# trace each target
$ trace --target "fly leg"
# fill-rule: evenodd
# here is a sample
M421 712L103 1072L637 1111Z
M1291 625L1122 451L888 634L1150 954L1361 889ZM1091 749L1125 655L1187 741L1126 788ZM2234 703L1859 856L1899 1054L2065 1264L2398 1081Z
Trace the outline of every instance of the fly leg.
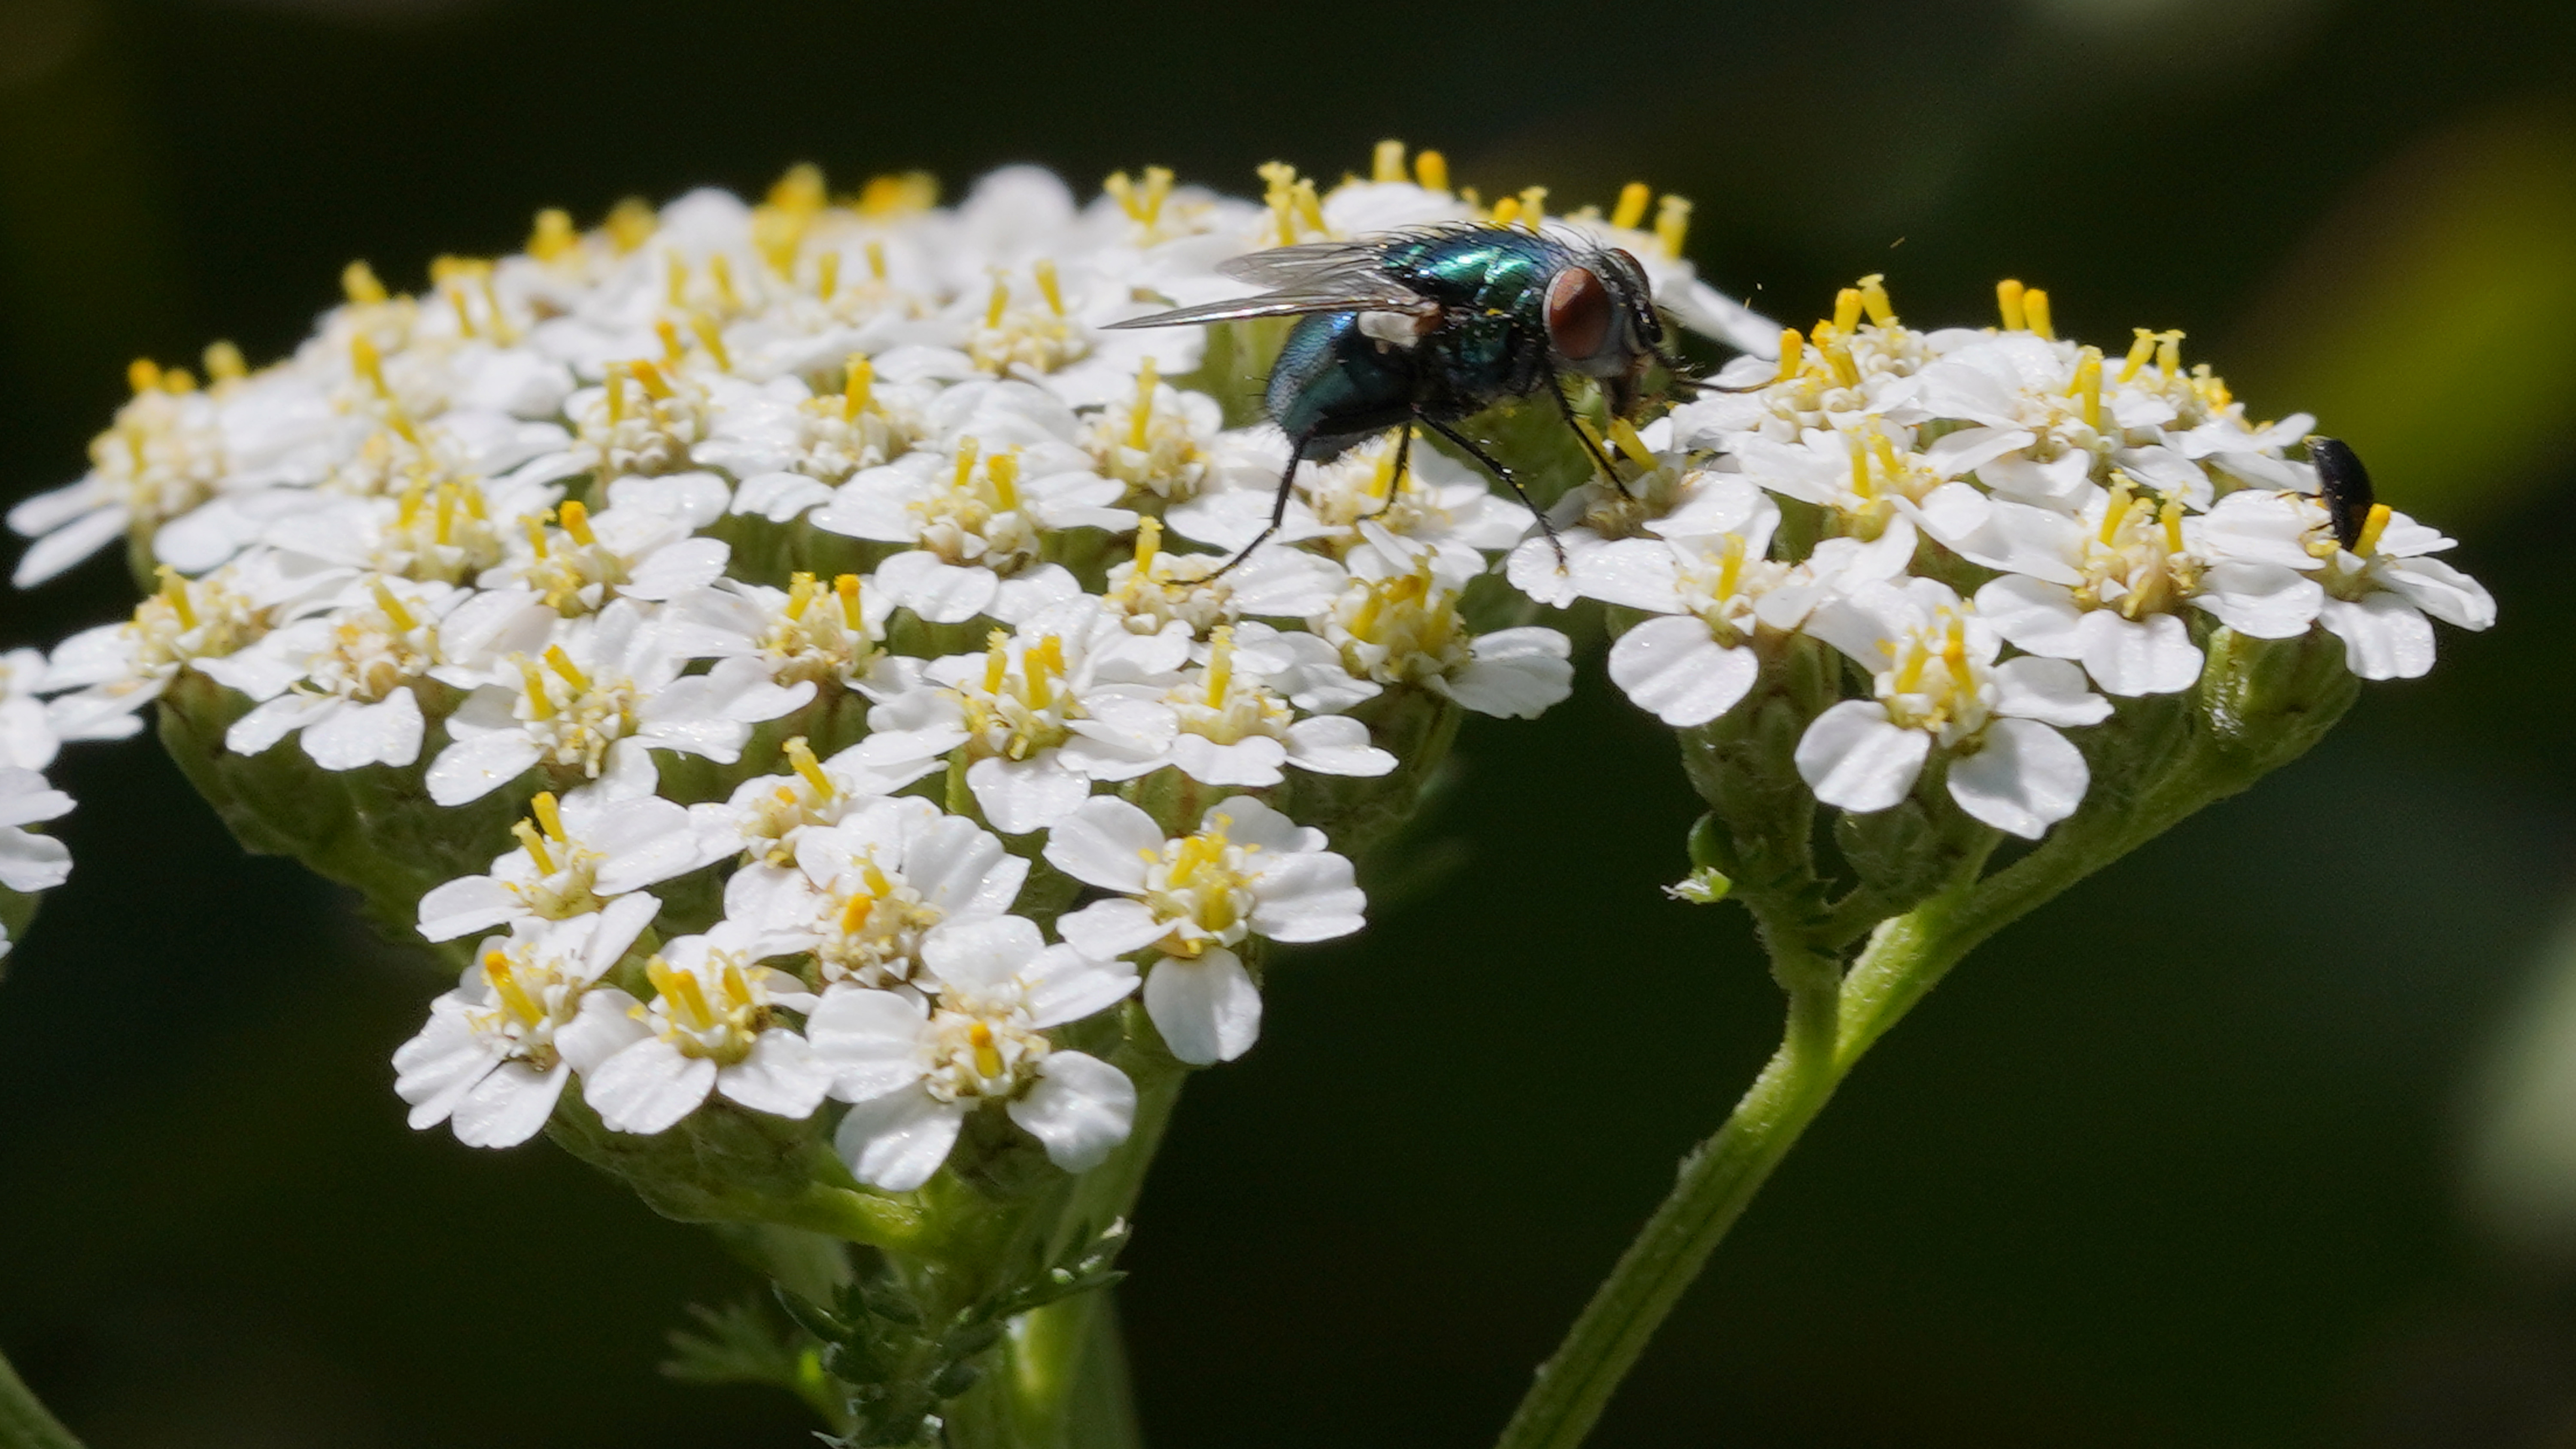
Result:
M1294 477L1306 450L1314 440L1314 434L1310 433L1293 438L1290 454L1278 486L1273 509L1268 524L1255 538L1234 556L1208 576L1203 582L1212 582L1240 565L1256 549L1280 530L1292 494Z
M1388 487L1388 495L1368 516L1374 516L1393 506L1395 495L1402 490L1409 461L1409 454L1414 432L1415 423L1409 420L1402 430Z
M1567 567L1567 555L1545 511L1539 507L1514 474L1477 444L1446 423L1424 414L1422 421L1485 468L1508 487L1533 512L1539 528L1550 544L1562 572Z
M1560 379L1553 379L1549 385L1549 389L1569 427L1589 454L1602 477L1613 487L1625 491L1610 459L1588 430L1583 427Z

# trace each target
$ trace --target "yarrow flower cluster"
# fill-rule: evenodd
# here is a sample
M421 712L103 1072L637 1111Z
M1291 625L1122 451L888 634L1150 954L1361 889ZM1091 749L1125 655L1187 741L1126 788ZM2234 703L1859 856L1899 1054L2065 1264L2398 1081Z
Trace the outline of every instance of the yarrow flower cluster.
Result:
M2436 622L2486 629L2494 601L2438 555L2451 540L2376 501L2357 459L2302 415L2260 422L2167 331L2113 354L2056 337L2044 292L2003 283L1999 327L1911 330L1870 276L1804 333L1771 325L1699 281L1682 255L1689 203L1631 184L1612 209L1550 217L1540 187L1488 204L1390 141L1365 179L1325 189L1277 164L1258 203L1120 173L1086 204L1043 171L998 171L949 210L926 177L881 177L844 201L799 167L755 205L716 191L618 207L588 232L548 210L519 254L439 260L422 294L396 295L361 261L307 343L264 370L219 343L196 374L143 362L85 477L13 508L23 587L122 540L145 596L130 618L0 657L0 955L71 862L42 825L73 805L43 777L63 742L132 736L147 705L191 778L251 847L299 854L460 968L391 1064L412 1125L496 1149L548 1132L674 1217L796 1230L734 1240L778 1260L790 1338L720 1314L692 1373L775 1382L822 1408L845 1444L931 1444L1016 1317L1102 1285L1179 1081L1257 1046L1271 947L1357 933L1369 908L1355 864L1414 812L1464 712L1527 719L1568 696L1573 648L1543 609L1606 606L1611 680L1681 737L1704 818L1684 900L1741 892L1801 1024L1844 1022L1845 973L1874 973L1879 1031L1946 967L1945 921L1984 931L2311 744L2367 680L2429 671ZM1510 309L1337 285L1383 249L1297 251L1305 279L1252 311L1360 310L1352 348L1436 347L1441 314L1513 333L1519 379L1578 390L1537 409L1589 481L1513 464L1548 516L1492 490L1435 408L1374 441L1257 423L1271 323L1165 326L1171 308L1243 312L1243 254L1426 226L1548 229L1563 247L1472 229L1441 241L1565 260ZM1711 381L1677 376L1648 303L1742 353ZM1666 1223L1722 1223L1721 1193L1760 1182L1687 1161ZM1072 1382L1092 1327L1027 1335L1024 1384ZM1795 1131L1831 1085L1762 1096L1757 1131ZM2006 835L2012 899L1963 913ZM1784 1072L1845 1071L1848 1054L1783 1051ZM829 1305L799 1298L823 1266L846 1270ZM1659 390L1689 399L1654 416L1618 415ZM1662 1274L1681 1249L1630 1255Z
M2180 333L2139 330L2123 357L2055 336L2045 293L2002 283L2000 328L1917 331L1901 324L1875 275L1841 292L1834 317L1782 333L1777 362L1738 358L1718 379L1730 389L1684 405L1646 430L1613 429L1624 476L1574 489L1553 511L1571 558L1562 570L1542 540L1523 543L1508 564L1513 581L1547 603L1593 598L1635 615L1609 654L1610 675L1637 704L1679 729L1707 726L1738 706L1799 638L1823 642L1848 661L1849 694L1816 714L1795 746L1795 771L1821 803L1864 815L1898 805L1936 759L1957 808L1994 829L2036 839L2084 802L2090 770L2068 733L2111 719L2117 702L2186 691L2200 681L2213 628L2264 641L2331 633L2353 675L2370 680L2421 676L2434 661L2433 619L2474 631L2492 625L2495 605L2481 585L2435 557L2452 540L2350 489L2367 479L2321 479L2311 416L2254 422L2207 364L2183 365Z
M357 262L336 307L292 358L255 372L227 345L208 350L202 377L147 363L81 481L15 508L24 586L127 538L153 589L132 617L11 662L11 730L127 734L155 700L195 725L217 755L336 785L377 821L389 797L488 833L462 873L421 881L422 862L332 859L465 956L463 976L395 1061L413 1121L489 1147L526 1140L574 1097L612 1134L665 1134L716 1103L796 1121L843 1102L833 1140L858 1182L892 1192L921 1187L985 1108L1077 1171L1120 1144L1137 1109L1130 1038L1191 1066L1237 1058L1258 1036L1262 942L1327 940L1362 928L1365 901L1332 835L1373 789L1409 795L1429 762L1398 757L1421 719L1459 709L1526 718L1567 694L1567 638L1474 603L1480 580L1534 520L1442 452L1385 441L1299 472L1289 528L1229 569L1266 520L1287 442L1268 424L1239 425L1259 376L1201 367L1207 329L1109 330L1106 324L1240 290L1215 264L1245 251L1430 222L1543 220L1539 191L1489 207L1394 147L1368 179L1324 190L1280 167L1258 203L1122 174L1087 206L1042 171L996 172L952 211L903 178L839 203L802 167L755 205L701 190L654 211L629 202L587 233L548 211L518 255L440 261L424 294L397 295ZM1741 342L1769 329L1695 279L1680 254L1688 204L1632 187L1617 209L1549 221L1631 248L1685 320ZM11 832L9 887L55 881L60 847ZM6 825L42 818L60 799L10 774Z

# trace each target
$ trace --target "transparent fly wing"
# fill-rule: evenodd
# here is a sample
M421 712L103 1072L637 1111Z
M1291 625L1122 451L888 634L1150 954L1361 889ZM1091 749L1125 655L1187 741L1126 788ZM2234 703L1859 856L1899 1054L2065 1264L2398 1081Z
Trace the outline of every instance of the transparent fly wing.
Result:
M1309 243L1246 254L1220 262L1217 270L1231 279L1265 285L1271 289L1254 296L1196 305L1108 324L1117 329L1168 326L1276 316L1365 311L1426 313L1437 306L1385 272L1380 260L1385 242L1381 240Z

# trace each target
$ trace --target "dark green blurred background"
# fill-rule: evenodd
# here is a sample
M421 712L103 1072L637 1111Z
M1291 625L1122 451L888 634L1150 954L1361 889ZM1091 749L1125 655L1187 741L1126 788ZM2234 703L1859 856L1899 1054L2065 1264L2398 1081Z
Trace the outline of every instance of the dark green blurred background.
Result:
M2132 325L2182 326L2263 417L2311 407L2369 458L2386 497L2456 531L2506 620L2418 683L2379 687L2317 754L2017 926L1946 985L1855 1079L1724 1249L1602 1426L1606 1446L2576 1446L2576 938L2557 924L2575 905L2576 572L2565 560L2576 487L2576 20L2564 3L2066 0L1983 3L1162 7L696 6L563 0L0 0L0 498L70 479L138 353L176 361L227 335L260 360L292 345L352 256L413 287L433 254L511 248L536 210L715 182L748 189L809 158L846 186L872 171L1046 161L1081 187L1147 161L1242 191L1274 156L1335 176L1383 135L1446 148L1462 183L1606 200L1633 175L1698 199L1692 251L1718 284L1801 323L1857 273L1885 270L1909 321L1983 323L1999 275L2049 286L2061 328L2120 347ZM791 1446L811 1441L784 1399L668 1385L651 1372L666 1327L747 1285L719 1253L545 1146L485 1155L403 1127L387 1061L434 987L293 865L243 857L148 744L70 753L77 861L0 990L0 1345L95 1447ZM1150 1437L1169 1446L1481 1445L1696 1136L1715 1123L1773 1039L1777 1004L1737 914L1664 902L1692 814L1663 736L1595 677L1540 724L1477 723L1462 742L1469 788L1441 820L1465 864L1352 943L1279 970L1260 1051L1196 1084L1142 1208L1125 1302ZM105 560L44 593L0 599L0 644L46 641L127 607Z

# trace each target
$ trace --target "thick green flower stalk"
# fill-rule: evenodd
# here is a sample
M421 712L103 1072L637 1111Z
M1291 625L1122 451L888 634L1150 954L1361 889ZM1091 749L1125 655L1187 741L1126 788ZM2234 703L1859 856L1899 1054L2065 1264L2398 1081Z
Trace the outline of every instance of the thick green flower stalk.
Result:
M1572 688L1571 648L1543 608L1607 609L1611 680L1680 733L1688 777L1707 803L1683 893L1751 908L1790 1003L1783 1049L1544 1370L1506 1443L1573 1445L1708 1252L1862 1051L1981 937L2195 809L2301 752L2370 679L2425 672L2433 618L2483 628L2493 604L2431 555L2447 541L2373 501L2357 460L2301 418L2256 424L2172 334L2142 332L2119 358L2054 337L2044 295L2007 283L1999 328L1910 331L1867 278L1806 334L1774 328L1698 281L1682 258L1688 203L1631 185L1610 210L1551 216L1538 188L1487 204L1389 142L1367 179L1324 190L1276 165L1259 203L1118 175L1086 206L1043 172L1002 171L944 210L925 177L882 177L845 202L800 168L755 207L715 191L618 208L589 232L548 211L519 255L440 261L422 294L395 295L361 262L307 344L261 371L220 343L197 376L144 363L86 478L14 509L30 585L121 539L146 596L132 618L0 661L0 926L15 934L70 861L35 825L71 807L41 776L60 742L130 735L150 705L165 745L247 846L302 858L455 973L392 1064L414 1126L498 1150L546 1134L671 1217L707 1224L775 1286L680 1335L672 1372L795 1392L845 1445L1117 1446L1137 1439L1108 1290L1145 1172L1186 1077L1254 1049L1271 947L1360 931L1367 866L1415 813L1465 712L1532 717ZM1284 329L1268 320L1132 331L1113 325L1243 292L1219 265L1248 252L1436 225L1528 228L1627 255L1665 313L1743 353L1680 407L1617 416L1629 383L1478 420L1550 519L1495 494L1462 457L1398 431L1292 470L1257 395ZM1379 346L1435 346L1437 307L1404 312Z

